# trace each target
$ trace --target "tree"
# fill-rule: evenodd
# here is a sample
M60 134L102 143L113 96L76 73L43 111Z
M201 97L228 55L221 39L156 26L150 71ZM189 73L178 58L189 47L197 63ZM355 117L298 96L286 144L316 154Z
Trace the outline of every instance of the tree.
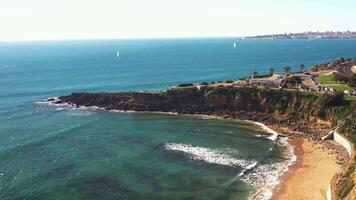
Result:
M275 71L274 68L270 68L269 71L269 75L273 75Z
M303 64L301 64L300 67L300 71L303 72L304 72L305 65Z
M343 63L345 62L345 58L342 57L340 60L342 64Z
M302 81L301 77L297 76L293 76L285 79L285 83L288 85L294 86L295 85L301 84L302 82Z
M253 74L253 78L254 77L258 75L258 72L257 71L253 71L252 76Z
M356 74L353 74L349 80L349 84L348 82L349 86L354 87L356 87Z
M333 80L337 82L340 81L345 83L349 81L347 77L342 74L338 73L333 73L334 77L333 75Z
M290 71L292 69L287 65L285 65L284 67L284 71L287 75Z

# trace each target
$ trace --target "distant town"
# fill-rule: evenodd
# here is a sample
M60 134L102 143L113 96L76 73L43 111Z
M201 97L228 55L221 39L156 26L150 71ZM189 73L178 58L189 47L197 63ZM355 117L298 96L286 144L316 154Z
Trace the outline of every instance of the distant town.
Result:
M278 34L266 35L253 36L245 37L240 38L242 39L272 39L270 40L279 39L349 39L356 38L356 32L347 31L343 32L338 32L329 31L325 32L313 32L293 33Z

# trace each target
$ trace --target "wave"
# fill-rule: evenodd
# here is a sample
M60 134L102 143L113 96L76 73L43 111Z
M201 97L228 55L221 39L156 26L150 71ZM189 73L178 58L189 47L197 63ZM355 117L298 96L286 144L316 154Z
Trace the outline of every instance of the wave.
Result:
M275 131L270 128L264 124L259 122L252 121L246 120L246 121L254 124L258 126L263 130L266 132L271 134L271 136L267 137L269 139L273 141L276 141L278 138L279 134Z
M182 152L188 154L192 159L196 160L200 160L204 161L208 163L221 165L234 167L238 166L244 168L244 169L249 168L257 164L257 161L252 160L248 161L250 160L237 159L227 154L225 154L221 151L215 149L211 149L203 147L195 147L188 144L170 143L165 144L165 146L167 150Z
M284 173L288 171L290 166L295 163L297 158L294 153L294 147L287 142L287 138L283 138L278 140L278 145L286 147L286 151L283 152L284 161L277 162L271 163L261 164L249 171L244 175L240 177L240 180L247 184L252 186L256 189L256 193L252 195L250 199L255 200L267 200L271 198L273 194L273 190L279 183L279 177Z
M63 111L67 109L70 109L75 111L71 113L71 115L76 116L86 116L91 114L93 113L87 111L97 111L104 110L106 109L96 106L76 106L75 104L67 103L62 103L60 99L57 97L50 97L45 100L35 102L35 104L44 105L54 106L58 107L55 110L56 112Z

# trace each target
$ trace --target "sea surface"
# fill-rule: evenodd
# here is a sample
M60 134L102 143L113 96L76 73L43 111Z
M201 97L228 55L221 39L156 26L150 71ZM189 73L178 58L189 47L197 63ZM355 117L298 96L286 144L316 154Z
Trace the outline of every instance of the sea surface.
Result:
M273 141L261 127L249 123L230 120L211 119L203 116L185 116L145 113L106 112L88 109L74 109L61 106L53 106L42 103L46 98L69 94L73 92L128 91L158 90L180 83L237 79L249 75L254 70L264 74L271 66L281 72L284 65L289 65L296 71L301 63L309 66L341 57L356 57L356 40L242 40L237 42L237 47L233 48L234 38L211 38L205 39L119 40L0 43L0 200L27 199L57 199L70 200L82 199L163 200L201 199L212 200L247 199L258 191L257 199L267 199L271 194L271 190L278 182L278 176L292 161L291 148L282 141Z

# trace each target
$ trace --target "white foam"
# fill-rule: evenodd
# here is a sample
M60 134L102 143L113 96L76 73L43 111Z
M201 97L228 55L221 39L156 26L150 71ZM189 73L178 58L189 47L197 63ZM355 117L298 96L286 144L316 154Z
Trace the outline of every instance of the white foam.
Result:
M254 124L258 126L263 130L268 133L271 133L271 136L267 137L269 139L273 141L276 141L277 140L279 135L278 133L267 126L265 124L258 122L246 120L247 121Z
M286 161L274 163L260 165L254 168L243 176L242 176L240 180L256 188L256 194L252 195L250 199L257 200L267 200L271 198L273 194L273 190L279 183L279 178L283 173L287 172L290 166L296 161L296 157L294 154L294 149L287 141L287 137L282 139L278 140L278 144L282 146L286 146L287 150L283 156L286 160Z
M257 162L252 160L250 161L241 159L237 159L216 149L211 149L203 147L194 147L188 144L167 143L167 144L164 145L167 150L176 151L182 152L188 154L192 159L196 160L200 160L204 161L208 163L234 167L237 166L244 168L244 169L252 166L253 165L257 164Z
M70 114L73 116L88 116L93 114L93 113L89 111L82 110L80 111L75 111Z

